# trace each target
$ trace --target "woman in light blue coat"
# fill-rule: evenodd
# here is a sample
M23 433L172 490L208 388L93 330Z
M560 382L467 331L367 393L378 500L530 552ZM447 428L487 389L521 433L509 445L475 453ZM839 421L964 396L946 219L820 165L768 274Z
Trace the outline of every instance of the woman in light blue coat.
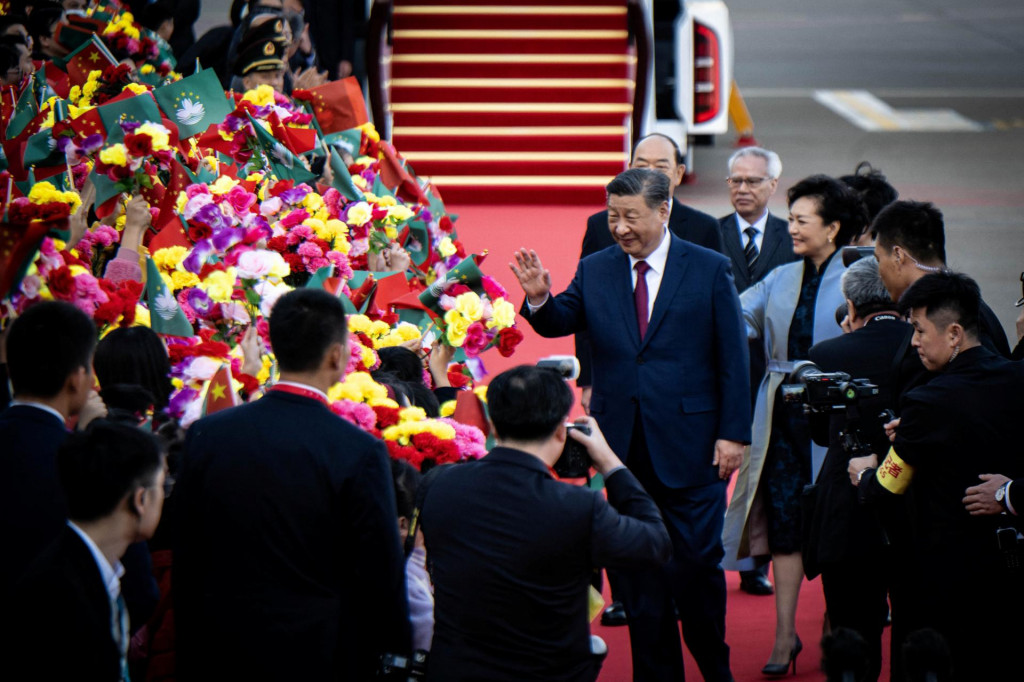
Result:
M774 565L777 616L775 645L763 672L767 675L785 675L803 647L795 631L796 605L803 574L800 540L800 497L803 487L814 479L824 457L823 447L814 457L807 422L800 407L787 405L779 398L779 388L797 361L807 359L809 347L843 332L835 320L835 311L844 301L839 284L844 268L839 251L863 230L867 219L862 203L846 186L829 176L817 175L802 180L789 190L789 230L795 252L802 260L780 266L740 296L749 339L762 340L768 368L757 397L750 450L740 470L727 513L723 535L726 554L725 567L735 569L739 558L771 554Z

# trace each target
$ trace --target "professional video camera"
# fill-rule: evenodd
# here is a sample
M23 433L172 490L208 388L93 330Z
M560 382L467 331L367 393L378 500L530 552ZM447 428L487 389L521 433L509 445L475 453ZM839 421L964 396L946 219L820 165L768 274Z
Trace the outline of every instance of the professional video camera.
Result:
M568 436L561 455L553 468L560 478L582 478L589 477L589 471L592 466L592 461L584 445ZM573 356L550 356L537 361L536 366L556 370L565 380L575 380L579 374L579 363L577 358ZM581 424L567 423L565 427L569 430L578 430L585 434L590 436L590 430L588 426Z
M844 267L848 267L858 260L864 257L875 257L874 247L870 246L844 246L841 251L841 256Z
M849 374L842 372L825 373L810 361L799 361L787 377L787 382L781 386L783 401L788 404L802 404L804 411L812 421L815 417L846 412L845 427L839 435L844 451L851 456L870 455L871 447L865 444L860 428L861 416L858 405L861 400L878 396L880 387L863 378L853 379Z

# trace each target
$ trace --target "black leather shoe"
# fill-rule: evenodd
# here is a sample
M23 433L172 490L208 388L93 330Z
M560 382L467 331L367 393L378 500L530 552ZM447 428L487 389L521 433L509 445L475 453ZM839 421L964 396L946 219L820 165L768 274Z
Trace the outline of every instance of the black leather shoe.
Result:
M772 584L767 578L756 571L743 571L741 575L740 589L752 595L765 596L774 594L774 589Z
M601 618L601 625L610 627L627 625L627 615L621 602L615 601L610 604L603 612Z

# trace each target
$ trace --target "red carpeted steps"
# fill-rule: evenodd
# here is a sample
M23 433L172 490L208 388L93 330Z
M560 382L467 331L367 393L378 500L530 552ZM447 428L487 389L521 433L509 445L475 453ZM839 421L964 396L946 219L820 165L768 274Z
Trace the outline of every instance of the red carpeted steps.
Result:
M634 59L629 50L626 2L557 0L555 5L538 0L459 2L449 0L395 0L393 11L393 43L390 59L389 96L393 141L420 176L430 176L448 202L557 203L601 203L604 185L625 166L632 110Z

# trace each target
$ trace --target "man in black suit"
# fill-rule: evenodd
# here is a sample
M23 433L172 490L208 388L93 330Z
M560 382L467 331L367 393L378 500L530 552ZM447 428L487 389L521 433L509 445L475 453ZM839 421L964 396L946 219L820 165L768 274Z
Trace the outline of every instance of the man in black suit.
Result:
M673 139L659 133L654 133L641 139L634 148L630 168L646 168L660 172L669 179L670 211L667 226L671 232L682 239L718 252L724 253L718 223L712 216L689 207L673 197L685 175L685 153ZM616 244L609 226L607 209L589 216L582 244L580 260ZM582 406L589 410L592 368L589 332L582 332L575 335L576 355L580 363L580 373L576 384L582 388Z
M805 564L820 569L831 629L850 628L862 636L866 643L868 679L877 680L881 669L881 640L889 609L887 594L899 611L905 607L898 585L893 585L894 566L907 547L906 512L901 499L888 500L884 509L872 509L860 503L847 473L849 459L858 454L845 448L841 431L858 433L861 443L875 452L888 449L882 411L897 408L897 386L913 383L912 375L925 372L916 354L907 355L912 329L901 317L880 279L877 260L863 257L846 269L841 282L852 332L818 343L810 349L809 359L825 372L845 372L853 378L864 378L879 388L876 396L862 398L849 410L815 417L827 428L827 444L829 448L817 480L817 503L812 516L804 521L812 539L804 549ZM893 622L891 651L898 652L906 635L898 618ZM892 656L893 679L902 679L899 655Z
M271 343L280 371L280 379L262 399L200 419L189 430L175 496L180 527L173 576L180 679L371 679L384 653L408 654L410 639L404 572L389 462L383 443L329 411L325 392L343 376L349 356L345 312L338 299L322 291L299 288L278 300L269 321Z
M585 420L592 432L589 436L563 425L574 399L565 381L554 370L521 365L495 377L487 391L489 413L498 446L478 462L454 466L438 474L424 497L421 519L435 588L435 629L428 667L428 680L595 680L599 668L591 654L588 621L588 585L595 566L654 567L668 562L672 545L656 505L609 447L592 417ZM550 474L570 436L586 447L596 469L605 476L609 501L593 490L560 482Z
M899 301L904 292L915 282L926 275L947 270L943 214L931 202L923 202L900 200L887 205L877 216L871 227L876 236L875 254L880 266L880 274L894 301ZM998 317L984 301L980 301L979 322L979 337L982 344L995 353L1006 358L1011 358L1011 349Z
M95 326L88 316L71 304L62 302L43 302L29 308L13 323L7 338L8 367L15 401L0 414L0 442L4 451L0 461L0 537L4 538L6 559L0 563L0 592L7 593L31 561L60 535L65 525L66 507L57 477L56 452L68 435L66 421L79 413L87 403L93 384L92 361L97 335Z
M165 463L154 438L138 428L97 420L84 432L71 435L60 448L56 458L59 477L66 501L69 520L56 539L29 567L3 610L9 624L17 624L2 637L4 671L13 679L74 679L115 681L127 679L127 654L130 637L127 609L121 593L122 557L129 545L151 537L160 519L164 497Z
M786 221L771 215L766 207L777 188L782 169L781 161L777 153L757 147L744 147L729 158L727 183L730 189L730 200L736 212L719 219L724 252L730 258L734 280L739 294L761 280L776 266L796 260ZM742 590L755 595L772 595L774 590L767 576L769 561L756 568L751 558L750 569L740 571ZM753 405L766 369L763 345L760 341L749 341L751 399Z

